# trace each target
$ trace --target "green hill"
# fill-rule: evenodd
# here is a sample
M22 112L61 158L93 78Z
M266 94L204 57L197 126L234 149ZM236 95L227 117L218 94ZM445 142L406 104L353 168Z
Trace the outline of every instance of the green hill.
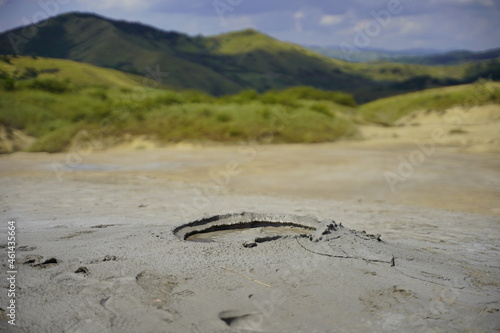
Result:
M155 75L165 85L182 89L198 89L216 96L235 93L247 89L254 89L259 92L296 86L310 86L327 90L339 90L354 94L360 103L387 96L428 88L471 82L478 78L477 74L492 72L491 68L498 68L498 61L485 65L479 70L470 71L472 65L450 66L429 66L398 64L354 64L328 58L298 45L282 42L254 30L246 30L209 37L193 37L180 33L162 31L146 25L108 19L93 14L81 13L70 13L48 19L43 25L38 25L35 36L23 37L23 32L30 31L30 27L16 29L0 34L0 54L36 55L44 57L68 59L145 76ZM498 79L498 72L494 72L493 79Z

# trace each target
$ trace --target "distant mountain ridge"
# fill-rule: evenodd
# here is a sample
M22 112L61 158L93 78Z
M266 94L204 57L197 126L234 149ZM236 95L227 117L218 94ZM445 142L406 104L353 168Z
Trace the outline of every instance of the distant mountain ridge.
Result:
M0 54L18 54L67 59L115 69L144 76L157 81L163 85L183 89L197 89L216 95L232 94L245 89L254 89L261 92L273 89L282 89L293 86L310 86L327 90L338 90L354 94L359 102L363 102L382 97L428 88L471 82L486 74L494 73L494 79L498 78L500 64L496 62L485 62L472 66L448 67L435 67L400 64L355 64L329 58L298 45L280 41L254 30L250 29L209 37L197 36L192 37L178 32L164 31L143 24L114 20L90 13L68 13L54 17L34 26L19 28L0 34ZM144 82L155 83L151 79Z
M359 51L349 52L348 57L340 47L334 46L328 46L324 47L318 46L304 46L323 55L334 59L343 60L349 60L353 62L387 62L412 64L433 65L456 65L478 61L491 60L500 57L500 48L496 48L484 51L475 51L461 50L445 51L426 49L413 49L392 51L390 50L366 48Z
M500 48L476 52L464 50L460 50L437 54L430 55L419 57L412 56L410 57L402 57L395 60L395 62L408 63L413 64L436 65L453 65L462 64L470 62L484 61L496 59L500 57Z

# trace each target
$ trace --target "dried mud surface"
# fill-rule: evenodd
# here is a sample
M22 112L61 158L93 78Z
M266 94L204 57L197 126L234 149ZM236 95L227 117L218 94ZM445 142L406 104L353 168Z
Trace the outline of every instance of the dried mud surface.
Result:
M141 151L119 150L87 154L76 162L70 154L13 154L0 157L1 274L6 272L6 228L8 219L15 219L18 229L18 315L15 329L5 322L6 289L0 294L1 330L9 332L378 332L497 332L500 328L500 210L500 158L498 154L470 154L453 148L439 147L392 191L384 176L385 171L397 172L401 156L407 158L416 148L412 145L370 146L351 144L222 147L174 147ZM181 225L212 216L242 212L304 216L319 223L309 236L293 235L247 245L238 237L213 242L187 242L173 232Z

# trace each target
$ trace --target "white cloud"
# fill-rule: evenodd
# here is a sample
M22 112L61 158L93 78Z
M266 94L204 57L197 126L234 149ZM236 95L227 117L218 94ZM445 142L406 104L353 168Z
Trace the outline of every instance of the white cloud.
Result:
M297 11L294 15L295 23L295 31L300 33L304 31L303 30L301 20L305 17L305 13L301 11Z
M91 0L83 1L85 0L80 0L80 2L85 4L90 7L95 6L101 9L111 9L132 10L141 10L148 9L156 0Z
M294 14L294 18L298 20L303 18L305 16L304 12L300 11L298 11Z
M338 24L342 22L343 22L343 17L339 15L323 15L320 20L320 22L319 22L321 26L330 26Z
M405 20L407 21L401 22L402 26L400 30L400 33L403 35L418 33L422 31L423 31L424 26L414 21L409 21Z

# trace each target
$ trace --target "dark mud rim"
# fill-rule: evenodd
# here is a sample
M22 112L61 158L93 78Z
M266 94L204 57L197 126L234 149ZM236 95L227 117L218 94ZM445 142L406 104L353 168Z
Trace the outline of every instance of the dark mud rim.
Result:
M201 219L176 227L173 231L174 235L183 240L187 240L187 238L193 235L224 230L234 230L247 228L270 227L294 227L304 229L304 234L308 234L314 231L322 225L320 221L314 217L310 216L302 216L287 214L269 214L244 212L233 214L217 215L210 217Z

